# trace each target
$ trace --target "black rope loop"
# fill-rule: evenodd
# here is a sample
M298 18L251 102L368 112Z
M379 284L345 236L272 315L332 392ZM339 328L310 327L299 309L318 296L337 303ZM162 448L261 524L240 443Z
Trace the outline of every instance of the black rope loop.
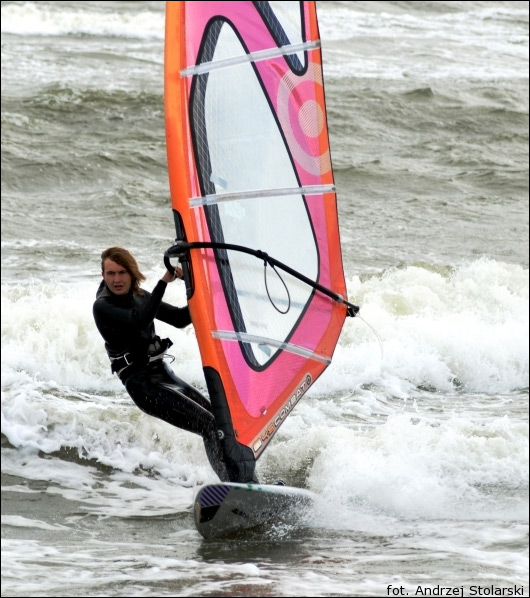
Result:
M287 297L287 307L285 311L283 311L277 306L273 300L269 291L267 280L267 268L268 260L264 258L264 282L268 298L273 307L281 314L284 315L288 313L290 309L291 305L291 299L289 290L284 280L273 264L271 264L271 267L278 277L282 283L285 289Z

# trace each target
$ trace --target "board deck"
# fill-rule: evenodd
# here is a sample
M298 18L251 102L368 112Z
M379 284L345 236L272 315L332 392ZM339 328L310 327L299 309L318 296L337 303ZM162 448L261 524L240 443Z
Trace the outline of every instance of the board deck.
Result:
M255 528L262 525L272 525L280 523L295 524L301 520L314 501L315 495L310 491L298 488L279 485L246 484L230 483L219 483L202 487L197 494L194 503L194 516L197 529L203 537L210 538L223 536Z

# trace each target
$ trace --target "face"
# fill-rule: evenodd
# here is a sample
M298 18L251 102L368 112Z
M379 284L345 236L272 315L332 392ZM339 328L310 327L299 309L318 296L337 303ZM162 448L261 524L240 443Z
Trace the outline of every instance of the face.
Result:
M104 260L104 267L102 276L107 286L111 292L117 295L124 295L128 293L131 288L132 282L132 277L124 267L109 259Z

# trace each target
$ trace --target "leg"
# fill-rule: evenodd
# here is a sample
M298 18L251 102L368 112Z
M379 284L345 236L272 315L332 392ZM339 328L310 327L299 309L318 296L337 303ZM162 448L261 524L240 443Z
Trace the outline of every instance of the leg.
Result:
M220 442L217 432L217 424L214 417L215 435L208 438L203 435L206 451L211 464L214 458L223 462L227 470L225 478L218 474L222 481L229 480L233 482L250 483L259 483L255 470L256 463L253 457L249 459L250 448L243 451L241 445L235 441L234 437L224 437ZM212 408L210 401L194 388L181 379L177 377L173 371L165 362L158 362L163 368L163 374L157 371L156 378L157 382L188 397L211 412Z
M184 430L201 435L203 439L208 459L213 469L222 481L227 481L229 477L223 459L221 446L217 434L217 430L214 418L211 412L208 400L197 391L176 377L169 374L167 370L171 371L165 363L160 362L156 368L150 367L134 373L125 381L126 389L137 406L146 413ZM188 391L191 396L187 396Z
M152 363L149 368L149 376L152 383L162 383L165 385L170 385L196 403L204 408L211 413L211 405L209 400L196 389L181 379L177 377L171 368L163 361L159 359L159 361Z

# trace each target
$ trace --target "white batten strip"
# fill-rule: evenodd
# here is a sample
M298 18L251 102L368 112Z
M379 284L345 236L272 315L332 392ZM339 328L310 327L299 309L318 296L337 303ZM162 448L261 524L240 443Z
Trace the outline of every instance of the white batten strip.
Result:
M207 195L203 197L196 197L190 198L189 202L190 208L201 207L201 206L218 204L224 202L268 197L302 195L311 196L329 193L335 193L337 188L333 185L314 185L312 186L258 190L244 191L231 193Z
M254 344L264 344L270 346L295 354L308 358L316 360L329 365L332 362L330 358L317 354L310 350L294 344L246 333L230 331L213 330L212 337L222 340L253 343Z
M320 48L321 43L318 39L317 41L306 42L298 44L282 46L250 53L220 60L207 62L181 70L180 77L187 77L201 74L228 67L251 62L255 62L314 49Z

